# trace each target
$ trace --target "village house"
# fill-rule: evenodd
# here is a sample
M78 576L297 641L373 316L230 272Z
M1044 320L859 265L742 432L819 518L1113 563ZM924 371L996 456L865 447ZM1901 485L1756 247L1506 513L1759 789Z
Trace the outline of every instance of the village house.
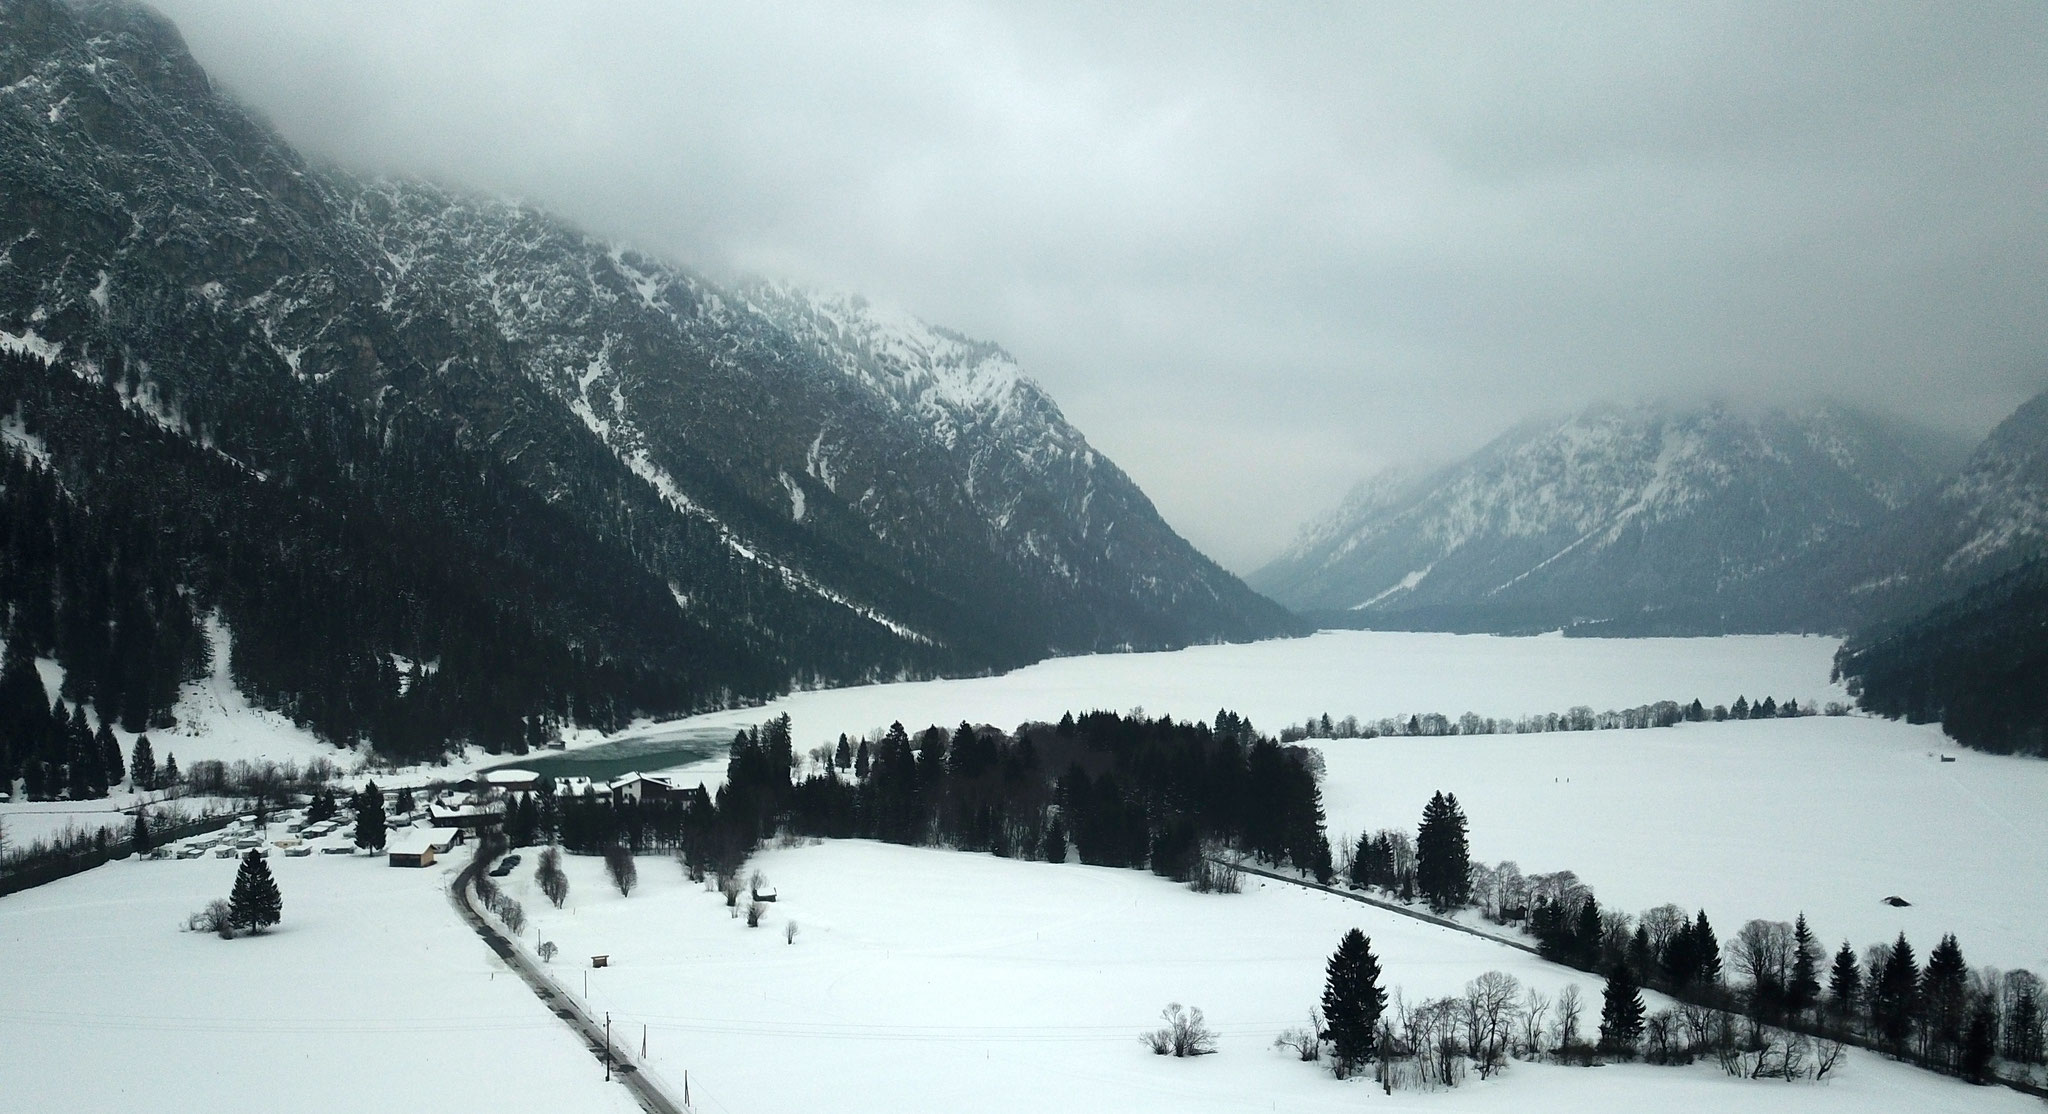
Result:
M668 777L635 772L623 776L609 783L613 805L650 803L657 802L708 803L709 796L702 785L690 788L681 787Z

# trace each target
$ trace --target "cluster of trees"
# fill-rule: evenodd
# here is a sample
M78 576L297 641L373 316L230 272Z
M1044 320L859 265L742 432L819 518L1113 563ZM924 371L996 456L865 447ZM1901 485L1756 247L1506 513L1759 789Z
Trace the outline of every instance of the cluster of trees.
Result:
M1023 725L1013 733L962 723L951 731L932 726L914 736L899 723L868 738L797 753L786 715L737 733L729 754L726 782L707 803L679 800L620 801L558 794L549 779L509 807L506 830L513 846L552 842L578 853L675 851L695 878L734 876L756 846L779 832L796 837L870 838L916 845L942 845L1011 857L1146 869L1206 891L1236 892L1235 873L1209 860L1208 853L1225 848L1302 870L1327 883L1335 873L1320 800L1318 755L1259 735L1243 717L1222 710L1210 724L1100 712Z
M1824 713L1832 716L1847 715L1848 706L1834 701L1824 707L1789 699L1781 705L1770 695L1755 703L1740 695L1732 705L1706 706L1697 698L1690 702L1660 701L1624 709L1596 712L1591 706L1579 705L1563 711L1512 718L1483 717L1470 711L1455 719L1440 713L1416 713L1405 719L1390 716L1370 722L1351 715L1334 720L1328 713L1282 729L1281 742L1317 739L1512 734L1671 727L1679 723L1799 717Z
M1070 852L1083 863L1142 868L1185 882L1202 874L1204 849L1227 846L1274 863L1287 863L1327 881L1334 874L1312 753L1261 737L1245 719L1224 710L1209 724L1097 711L1051 724L1025 724L1013 734L963 723L951 731L932 726L913 737L899 722L869 741L845 739L812 755L810 766L792 748L786 716L740 735L733 744L726 779L707 824L684 823L684 854L694 869L724 872L778 827L806 836L874 838L899 843L949 846L1013 857L1064 861Z
M1963 745L1986 751L2048 757L2048 641L2042 638L2043 621L2048 621L2048 558L2038 559L1913 618L1859 632L1838 650L1834 671L1866 710L1919 723L1940 721L1945 731Z
M485 835L480 843L471 868L476 894L487 910L501 921L515 936L525 928L526 918L522 904L498 887L488 871L491 864L507 851L508 845L501 835ZM562 889L566 897L566 880L562 881Z
M1922 969L1905 937L1858 952L1845 941L1830 962L1802 913L1791 922L1751 920L1724 944L1705 911L1660 905L1637 916L1603 908L1592 890L1569 871L1525 876L1513 861L1492 866L1470 862L1466 847L1467 821L1454 796L1440 792L1429 801L1412 845L1402 832L1387 830L1361 836L1342 865L1349 884L1427 900L1438 913L1471 906L1496 923L1521 925L1546 958L1608 978L1601 1042L1591 1051L1634 1056L1645 1041L1659 1062L1713 1054L1729 1072L1753 1077L1827 1073L1840 1055L1830 1042L1862 1043L1941 1071L1980 1081L1990 1078L1997 1058L2026 1069L2044 1063L2042 982L2030 972L1971 971L1954 936L1944 937ZM1647 986L1701 1012L1644 1017L1638 990ZM1559 1040L1568 1047L1576 1034L1576 1019ZM1435 1078L1445 1083L1449 1061L1439 1061Z
M1664 992L1682 1002L1736 1012L1747 1020L1737 1042L1747 1048L1745 1074L1784 1074L1786 1057L1802 1058L1799 1035L1864 1044L1930 1068L1978 1081L1992 1079L1994 1059L2003 1058L2022 1068L2043 1063L2041 980L2030 972L1971 971L1954 936L1944 936L1921 968L1906 937L1867 948L1861 955L1845 940L1830 960L1801 913L1793 922L1751 919L1723 944L1702 909L1690 916L1674 905L1657 906L1638 917L1601 909L1591 891L1580 888L1556 898L1538 896L1527 925L1548 958ZM1726 1033L1698 1047L1726 1053ZM1757 1055L1778 1034L1768 1056Z
M82 704L65 705L62 695L47 705L33 664L19 643L9 640L4 664L0 664L0 786L11 787L18 776L25 794L33 800L104 798L128 777L128 763L106 720L95 729L89 722ZM148 772L153 780L156 774L152 757Z
M1439 913L1470 904L1472 895L1471 863L1467 836L1468 821L1455 795L1438 791L1426 805L1414 842L1403 831L1388 829L1361 834L1355 845L1347 849L1340 871L1348 883L1357 889L1379 888L1410 902L1421 896Z

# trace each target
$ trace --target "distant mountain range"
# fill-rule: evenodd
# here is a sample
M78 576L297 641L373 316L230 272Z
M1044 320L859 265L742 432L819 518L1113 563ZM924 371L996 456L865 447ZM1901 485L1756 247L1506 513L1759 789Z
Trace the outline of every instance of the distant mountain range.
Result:
M428 754L455 738L515 747L552 722L612 723L757 699L797 686L1000 669L1058 653L1254 638L1299 631L1301 623L1193 550L1001 349L862 302L770 285L725 288L535 211L409 181L367 181L311 163L214 87L165 19L132 3L0 0L0 405L14 462L48 469L57 487L13 507L0 585L56 585L55 617L7 633L64 663L80 700L128 699L96 660L112 643L63 615L96 607L98 563L137 570L108 606L139 640L167 645L157 672L201 669L189 631L213 614L234 634L237 683L333 738ZM148 537L149 545L47 546L55 516L78 515L94 537Z
M1963 458L1965 447L1923 428L1846 408L1748 414L1717 406L1681 410L1646 406L1597 408L1565 420L1521 425L1460 463L1424 476L1381 476L1360 485L1334 514L1309 526L1286 553L1248 578L1254 586L1317 620L1337 625L1507 631L1578 628L1614 633L1707 633L1838 628L1848 620L1813 565L1862 548Z

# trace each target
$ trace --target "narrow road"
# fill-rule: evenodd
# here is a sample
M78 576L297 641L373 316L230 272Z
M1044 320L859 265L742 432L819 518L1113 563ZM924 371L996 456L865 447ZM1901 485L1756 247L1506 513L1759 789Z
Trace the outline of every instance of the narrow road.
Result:
M473 882L481 865L473 856L449 888L449 899L461 916L505 963L563 1023L577 1033L600 1062L605 1058L606 1034L604 1021L586 1015L580 1005L560 990L546 973L540 970L472 904ZM663 1092L655 1081L639 1069L620 1043L613 1043L611 1054L613 1077L625 1086L649 1114L691 1114L690 1109Z
M1373 906L1393 913L1466 934L1506 947L1532 954L1541 955L1536 947L1481 931L1447 918L1424 912L1387 900L1251 866L1231 860L1211 858L1212 863L1261 877L1326 893Z

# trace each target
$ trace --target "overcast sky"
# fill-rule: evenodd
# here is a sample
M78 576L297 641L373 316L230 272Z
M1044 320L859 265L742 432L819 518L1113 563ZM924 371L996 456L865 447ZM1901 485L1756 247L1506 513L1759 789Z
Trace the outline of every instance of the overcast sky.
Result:
M204 65L309 152L361 170L415 174L523 199L715 277L758 275L865 294L1008 347L1084 432L1137 479L1176 527L1227 566L1248 571L1370 470L1467 451L1520 419L1608 398L1861 399L1976 436L2048 381L2048 3L1569 5L799 4L161 0Z

